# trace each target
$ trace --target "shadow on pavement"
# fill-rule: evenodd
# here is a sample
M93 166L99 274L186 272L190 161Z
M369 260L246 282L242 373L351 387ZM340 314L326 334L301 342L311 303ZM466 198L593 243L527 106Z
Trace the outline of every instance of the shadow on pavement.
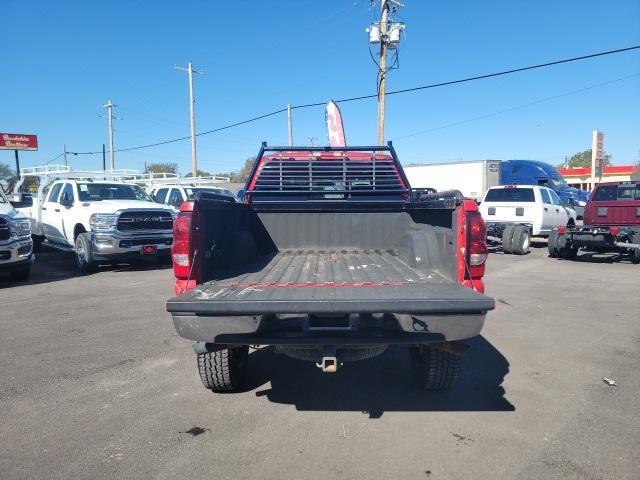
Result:
M323 374L313 363L291 359L285 356L274 354L271 348L263 348L251 353L249 360L249 375L245 389L251 391L271 381L271 389L257 391L255 396L266 397L270 402L294 405L298 411L358 411L368 414L370 418L380 418L384 412L473 411L514 411L515 407L506 399L502 383L509 370L509 364L506 358L480 335L468 342L471 346L463 361L462 374L456 387L446 392L430 392L420 389L414 382L407 348L394 346L378 357L358 362L346 363L334 374Z
M44 247L41 252L35 254L35 261L32 266L31 270L31 274L26 281L11 281L9 275L0 275L0 289L16 286L25 285L34 285L60 281L72 278L83 276L76 267L74 253L62 252ZM90 275L98 275L102 272L109 271L136 271L151 270L171 268L171 265L158 263L155 259L147 259L137 263L127 264L115 264L111 265L107 264L102 265L96 273Z
M588 263L598 263L602 264L607 263L625 263L630 264L632 263L629 255L615 252L591 252L579 251L575 259L569 260L561 258L557 258L556 260Z

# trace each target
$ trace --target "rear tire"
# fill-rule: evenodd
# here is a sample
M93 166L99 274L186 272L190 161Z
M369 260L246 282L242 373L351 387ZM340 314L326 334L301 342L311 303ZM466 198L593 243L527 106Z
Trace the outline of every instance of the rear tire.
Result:
M567 237L564 235L559 235L557 241L557 249L559 257L568 260L573 260L577 257L577 253L579 248L570 244L567 244Z
M16 281L25 281L29 277L31 268L30 266L22 269L16 270L10 272L10 276L11 280Z
M504 254L509 254L513 253L512 241L514 232L515 225L510 224L505 227L502 234L502 246Z
M243 346L224 349L218 351L197 355L198 369L203 385L207 388L215 392L230 392L238 389L244 380L246 374L248 358L248 346Z
M549 256L552 258L557 258L558 256L558 250L557 245L558 239L558 235L556 230L552 230L549 235L548 240L548 248Z
M636 249L633 249L631 253L631 262L634 264L640 264L640 250ZM640 233L635 233L632 238L633 243L636 244L640 244Z
M420 386L427 390L443 390L451 388L457 381L460 371L461 356L452 353L422 345L424 346L410 347L410 353L416 378Z
M530 249L531 238L529 228L523 225L519 225L515 227L512 240L512 249L514 254L519 255L525 255L529 253Z
M75 258L78 269L84 274L93 273L97 271L98 264L93 259L91 248L91 242L89 234L85 233L81 233L76 237L75 246Z

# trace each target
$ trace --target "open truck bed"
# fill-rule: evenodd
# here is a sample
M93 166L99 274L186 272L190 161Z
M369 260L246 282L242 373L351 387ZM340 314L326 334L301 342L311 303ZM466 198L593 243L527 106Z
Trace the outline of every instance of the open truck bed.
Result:
M339 149L277 150L275 154L267 156L262 148L248 182L243 204L208 193L197 194L194 202L184 204L175 222L173 254L177 296L166 302L179 336L194 340L204 386L218 391L237 387L232 377L221 378L219 373L244 368L248 345L274 345L275 351L302 359L318 361L324 371L334 371L341 361L363 359L380 353L390 344L408 344L417 362L441 362L440 367L419 366L433 388L446 388L455 380L457 362L465 348L456 342L479 334L487 312L495 307L492 299L484 295L482 279L486 250L484 223L474 202L451 198L414 202L392 147L369 147L354 151ZM391 151L391 155L378 155L379 150Z
M249 272L207 282L168 302L169 311L186 311L216 315L240 313L245 314L313 313L317 314L354 312L365 313L389 313L470 312L482 312L492 308L492 300L470 289L446 279L434 271L422 271L411 266L397 251L391 250L287 250L259 258L246 267Z

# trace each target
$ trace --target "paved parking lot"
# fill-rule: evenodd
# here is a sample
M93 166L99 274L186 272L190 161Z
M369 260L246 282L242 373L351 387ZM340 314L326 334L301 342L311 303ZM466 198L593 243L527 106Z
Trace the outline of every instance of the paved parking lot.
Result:
M250 354L252 373L244 393L220 395L202 389L189 342L176 336L163 304L172 292L172 270L154 265L112 267L90 276L77 276L70 256L51 251L39 255L30 282L16 285L0 279L0 425L0 478L28 478L248 478L330 478L637 479L640 468L640 323L638 290L640 266L598 258L572 262L547 258L545 244L539 244L526 258L491 254L486 278L487 292L497 299L497 309L490 314L482 336L472 341L461 383L451 393L425 393L412 386L407 353L398 347L370 360L346 365L335 375L324 375L313 365L274 355L268 348ZM604 384L602 377L615 379L617 387Z

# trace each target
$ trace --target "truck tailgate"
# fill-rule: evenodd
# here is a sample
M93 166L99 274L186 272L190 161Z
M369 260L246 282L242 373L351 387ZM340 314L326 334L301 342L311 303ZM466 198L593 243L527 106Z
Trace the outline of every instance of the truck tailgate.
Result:
M226 275L223 280L209 281L167 302L168 312L214 315L226 315L308 313L320 314L333 313L460 313L485 312L494 308L493 299L447 280L435 272L425 273L415 269L393 251L348 249L337 251L313 250L286 250L269 257L262 257L235 275Z

